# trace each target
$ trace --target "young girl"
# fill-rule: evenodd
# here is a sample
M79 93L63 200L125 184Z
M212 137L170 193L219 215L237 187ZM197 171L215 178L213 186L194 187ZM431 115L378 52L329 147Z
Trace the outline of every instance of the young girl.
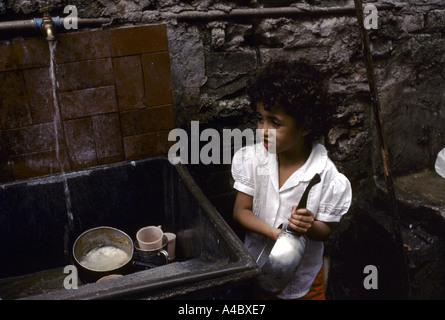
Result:
M267 297L261 293L261 298L298 299L325 299L323 284L323 259L324 241L329 238L333 226L349 208L351 201L351 187L347 178L337 170L334 164L328 157L325 147L315 141L325 132L325 123L328 116L328 109L324 101L324 92L320 73L314 68L302 62L294 63L276 62L262 70L249 84L248 90L257 118L258 129L263 129L264 135L261 143L242 148L235 153L232 164L232 174L235 182L233 187L238 190L233 213L234 219L246 229L245 245L254 258L258 258L268 239L277 240L281 224L287 222L291 228L307 237L307 246L303 259L294 276L285 288L275 297ZM308 183L317 172L322 180L310 190L306 209L295 209Z

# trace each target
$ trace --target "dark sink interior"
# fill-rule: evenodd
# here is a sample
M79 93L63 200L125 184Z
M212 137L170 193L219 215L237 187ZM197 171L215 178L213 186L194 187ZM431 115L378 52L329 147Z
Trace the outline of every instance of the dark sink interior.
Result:
M258 275L258 267L244 248L241 242L201 191L185 167L181 165L172 165L164 155L137 161L129 161L82 170L61 175L53 175L0 185L0 253L2 257L0 264L0 299L28 298L35 299L71 299L146 298L155 299L177 297L204 289L231 285ZM63 282L67 274L63 273L64 266L73 265L72 246L76 238L84 231L99 226L112 226L125 232L134 240L137 229L149 225L161 225L165 232L177 233L176 259L167 265L151 268L133 267L130 273L118 278L96 283L83 283L80 278L78 289L64 289ZM67 213L67 200L71 204L72 218ZM68 200L63 185L68 185L69 195Z

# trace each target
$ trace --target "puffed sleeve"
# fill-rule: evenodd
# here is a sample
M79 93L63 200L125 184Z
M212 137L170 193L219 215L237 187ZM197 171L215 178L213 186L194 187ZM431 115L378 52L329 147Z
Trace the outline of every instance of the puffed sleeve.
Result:
M340 221L342 215L343 215L348 211L351 204L352 196L352 192L351 185L348 179L342 173L337 173L329 183L327 187L323 192L316 217L319 220L327 222L336 222Z
M232 161L231 171L234 181L234 189L242 192L252 196L254 195L253 158L253 151L251 146L239 149L234 155Z

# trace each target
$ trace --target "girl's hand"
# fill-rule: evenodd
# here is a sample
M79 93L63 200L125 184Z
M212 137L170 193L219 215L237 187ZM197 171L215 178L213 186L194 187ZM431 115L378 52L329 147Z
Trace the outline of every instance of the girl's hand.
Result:
M288 219L289 225L290 227L299 233L302 234L306 233L312 226L315 220L314 215L310 210L306 209L295 209L298 207L294 206L293 205L290 218Z

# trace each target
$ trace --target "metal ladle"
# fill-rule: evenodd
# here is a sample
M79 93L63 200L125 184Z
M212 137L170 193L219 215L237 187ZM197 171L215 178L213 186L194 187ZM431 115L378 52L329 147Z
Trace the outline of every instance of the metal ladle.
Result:
M261 269L262 273L257 279L258 286L264 291L271 294L277 294L286 286L295 273L303 258L306 247L307 240L305 236L290 228L288 224L284 224L280 234L276 242L270 241L266 245L263 251L258 258L257 262ZM297 210L306 207L309 192L313 186L322 181L318 173L310 181L303 194L297 207Z

